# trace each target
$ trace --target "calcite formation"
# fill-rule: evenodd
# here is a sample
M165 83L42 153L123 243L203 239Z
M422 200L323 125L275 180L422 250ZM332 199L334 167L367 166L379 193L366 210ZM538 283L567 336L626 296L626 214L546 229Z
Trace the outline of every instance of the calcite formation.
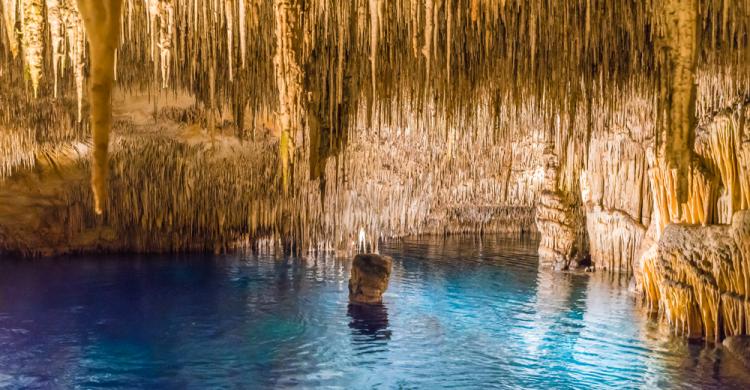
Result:
M393 261L390 257L373 254L358 254L354 259L352 263L351 274L349 282L349 299L353 302L369 304L382 302L382 297L387 288L393 266Z
M747 303L750 296L750 280L748 272L750 261L750 211L735 212L731 226L690 226L673 224L666 227L659 242L655 258L645 277L647 286L656 297L651 297L669 322L675 325L678 331L690 337L720 341L723 337L746 334L750 331L748 317L750 307Z
M541 235L539 254L541 263L549 265L556 269L565 270L569 269L581 254L577 245L578 232L581 225L573 202L560 192L544 191L541 195L536 211L536 223Z
M535 221L541 235L539 250L540 263L559 270L568 270L571 266L575 267L574 263L582 257L582 249L580 241L580 235L583 225L575 199L569 194L559 188L559 165L556 158L548 144L543 157L545 164L545 174L543 186L536 209Z
M380 239L424 233L540 232L540 257L558 268L569 268L588 255L596 268L633 273L647 300L676 326L713 340L742 327L739 303L723 298L723 286L700 288L665 264L683 264L691 245L666 246L684 254L667 254L663 240L677 229L725 229L750 207L750 133L746 119L750 102L750 5L747 0L568 1L555 3L521 0L355 0L351 1L249 0L1 0L0 8L0 250L32 255L100 251L223 250L239 246L280 243L299 252L352 251L360 241L376 251ZM726 257L705 260L720 269ZM113 87L125 97L112 100Z
M119 23L121 18L122 0L78 0L79 10L88 34L87 36L91 55L91 89L90 87L92 141L94 146L92 170L92 187L94 198L94 209L97 214L102 214L107 193L109 135L112 124L112 109L111 102L115 69L115 54L119 39Z
M425 130L385 129L378 135L362 130L350 139L348 151L339 161L326 167L327 177L347 174L347 182L327 181L321 193L319 180L313 180L307 175L294 175L293 188L305 189L284 195L278 169L277 137L272 122L257 132L254 140L239 140L230 129L212 133L193 121L197 113L186 96L177 98L183 105L168 103L153 111L146 95L133 96L120 90L115 101L115 121L110 156L110 201L105 207L106 224L102 224L90 211L93 200L82 180L88 174L91 149L85 142L45 149L39 160L29 160L30 171L12 162L13 171L0 187L7 211L0 214L0 231L4 231L3 249L30 255L106 251L146 251L223 250L251 245L260 237L283 237L304 253L334 250L349 253L362 230L370 248L376 248L379 238L428 233L434 234L495 232L514 233L535 231L533 213L541 180L534 164L542 150L533 140L523 140L509 146L477 141L468 136L456 137L452 159L446 159L446 149ZM42 202L17 202L22 197L33 199L40 185L50 179L52 183ZM502 162L502 173L488 177L480 173L497 170L497 161ZM475 150L493 158L479 160L470 158ZM32 224L16 217L25 214L38 220ZM159 188L180 188L166 195ZM307 161L299 161L299 169L307 169Z

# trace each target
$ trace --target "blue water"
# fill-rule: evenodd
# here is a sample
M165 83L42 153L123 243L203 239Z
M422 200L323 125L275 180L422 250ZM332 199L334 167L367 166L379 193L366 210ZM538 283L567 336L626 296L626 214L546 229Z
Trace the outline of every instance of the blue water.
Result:
M252 255L133 256L65 258L36 261L5 261L0 264L0 387L21 388L119 387L124 388L221 388L316 387L358 389L381 388L710 388L721 387L750 388L750 373L719 347L687 344L648 316L627 291L628 281L606 274L558 274L538 271L536 244L489 237L467 238L405 240L386 245L381 251L395 257L393 276L382 306L349 306L347 299L348 262L331 258L314 260Z

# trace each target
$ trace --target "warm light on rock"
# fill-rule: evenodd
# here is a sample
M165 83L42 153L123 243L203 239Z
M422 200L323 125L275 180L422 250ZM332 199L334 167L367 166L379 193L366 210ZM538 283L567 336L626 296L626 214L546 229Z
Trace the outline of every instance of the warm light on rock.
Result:
M354 1L290 0L1 0L0 51L0 251L32 256L88 252L161 252L283 246L285 250L312 255L328 252L350 255L360 250L378 251L382 240L418 235L505 233L538 237L540 262L565 271L585 268L632 276L649 306L685 335L713 340L747 333L750 257L745 226L750 202L750 6L747 1L695 0L541 2L521 0L358 0Z

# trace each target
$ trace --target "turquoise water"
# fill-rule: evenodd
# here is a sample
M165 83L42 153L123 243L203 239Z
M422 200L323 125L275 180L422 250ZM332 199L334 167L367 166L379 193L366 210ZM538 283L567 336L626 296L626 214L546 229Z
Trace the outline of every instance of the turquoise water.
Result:
M408 240L385 245L381 250L396 260L390 287L381 306L349 306L347 299L348 262L330 258L313 260L247 255L120 256L0 262L0 387L19 388L219 388L316 387L358 389L381 388L708 388L725 387L750 388L750 373L718 347L688 344L648 317L627 290L628 282L606 274L559 274L538 271L535 243L489 237Z

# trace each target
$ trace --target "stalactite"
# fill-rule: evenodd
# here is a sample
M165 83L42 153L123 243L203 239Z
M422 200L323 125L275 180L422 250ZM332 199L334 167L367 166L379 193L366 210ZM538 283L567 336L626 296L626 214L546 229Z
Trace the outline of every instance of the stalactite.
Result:
M719 114L736 121L736 107L747 100L750 78L747 33L748 7L742 2L699 0L700 12L682 12L695 0L615 1L604 7L597 1L562 2L553 6L539 0L462 1L372 0L351 2L228 0L128 0L117 55L118 85L124 91L187 93L204 109L180 114L192 118L189 126L196 134L208 128L215 151L224 151L228 106L240 128L246 106L255 136L246 144L278 145L278 156L263 155L265 175L240 190L229 184L234 176L255 168L195 168L189 186L217 175L223 178L215 196L200 198L218 206L194 216L178 217L190 203L148 186L145 206L129 191L128 207L142 211L136 221L121 222L134 230L161 228L179 220L186 237L225 244L221 234L237 238L262 232L276 238L291 236L314 247L337 247L361 227L375 247L378 238L428 231L440 233L534 228L534 206L541 200L543 132L552 129L554 149L560 160L559 187L572 201L564 207L585 208L587 230L605 233L590 234L592 253L610 251L598 264L627 271L640 242L654 240L644 228L658 218L658 236L669 223L715 224L717 187L732 188L731 207L719 213L722 223L750 202L746 146L740 146L744 138L720 130L686 165L683 160L694 127L702 128ZM20 27L18 34L8 28L9 40L0 40L0 51L6 60L0 73L0 122L0 153L7 153L0 176L7 177L34 167L51 145L90 142L82 134L86 127L71 124L73 85L76 89L79 119L86 109L82 89L85 64L82 26L68 0L50 0L40 25L51 31L41 35L38 56L38 99L30 99L22 87L27 50L21 62L10 60L13 42L34 37L26 27L28 1L3 0L3 25ZM675 287L668 294L712 306L715 294ZM156 148L144 151L163 154L150 165L165 165L170 156L196 160L204 155ZM269 197L244 203L234 200L243 191L260 187L269 188ZM653 281L660 275L654 262L633 264L634 269L651 269ZM168 180L180 189L181 181L164 171L152 180ZM125 221L126 206L105 207L108 215L117 214ZM121 152L117 165L142 157ZM135 176L145 171L146 163L125 172ZM544 206L559 206L561 198L543 199ZM658 151L650 165L645 156L648 147ZM53 48L59 40L58 23L67 42ZM685 325L693 315L674 314ZM52 99L52 81L58 82L57 99ZM90 95L92 109L102 101ZM59 56L65 52L73 72ZM717 207L731 204L725 195ZM185 237L170 245L188 245ZM654 194L649 193L649 166ZM122 147L138 149L139 142ZM654 260L656 248L647 251ZM738 123L733 133L744 131Z
M114 77L114 53L119 40L119 23L121 19L122 0L111 0L99 2L98 0L78 0L79 8L86 28L91 54L91 123L94 147L92 169L92 187L94 195L94 210L98 215L103 212L106 199L108 176L108 158L109 136L112 120L112 111L111 100Z
M298 46L300 42L299 5L296 0L274 0L274 12L276 24L275 34L276 38L276 53L274 58L275 72L279 98L279 113L281 129L281 138L279 142L279 148L283 186L288 191L291 160L294 158L295 138L300 130L301 121L302 89L301 85L302 75L298 59Z
M451 86L451 62L453 38L452 36L453 20L453 6L451 0L446 0L446 27L445 25L446 32L446 64L447 84Z
M43 0L22 0L22 45L24 56L25 69L31 81L34 96L36 97L38 93L40 80L42 76L42 70L44 39L44 5Z
M725 207L720 211L719 223L727 224L731 222L731 218L735 211L742 209L741 200L742 195L739 180L738 147L739 147L733 125L729 118L722 118L712 122L709 139L709 156L707 156L720 175L721 180L724 190Z
M6 32L10 50L13 57L15 58L18 54L18 42L15 29L16 23L18 0L3 0L2 4L2 8Z
M240 47L241 66L244 70L246 61L246 49L247 51L246 42L247 32L246 17L247 19L245 4L245 0L239 0L238 5L239 35Z
M695 76L698 53L698 0L666 0L663 5L664 38L667 56L664 67L666 89L661 93L664 98L662 103L667 113L667 122L660 148L660 156L667 165L667 169L674 172L673 181L676 200L681 203L687 200L689 189L688 177L694 153L692 147L694 141L696 92ZM679 209L675 215L679 216Z
M54 88L54 96L57 97L58 93L58 76L61 60L65 55L61 52L61 45L64 44L64 38L62 34L62 28L61 11L59 5L59 0L46 0L47 16L47 20L51 37L52 57Z
M425 0L425 18L424 43L422 49L422 53L425 58L426 66L426 75L427 79L430 79L431 71L432 47L433 39L433 31L435 22L434 17L435 12L434 11L435 7L434 0Z
M750 210L750 142L747 142L738 153L739 165L739 180L741 188L742 199L741 200L741 210Z
M234 78L233 73L233 57L234 45L233 41L234 37L234 28L233 24L234 18L233 9L233 5L231 0L224 0L224 11L226 27L227 41L227 53L228 57L227 68L229 81L232 82Z
M471 11L470 9L471 15L471 19L472 23L476 24L478 22L479 16L479 1L481 0L471 0Z
M370 28L370 51L371 81L371 85L373 96L376 92L377 62L378 41L379 35L379 6L380 0L369 0Z
M77 9L73 10L69 8L70 12L68 12L66 20L66 31L68 43L68 54L71 65L73 69L74 78L74 82L76 90L77 112L77 122L81 123L83 116L82 110L83 102L83 98L85 47L85 34Z
M169 2L163 1L159 1L157 8L158 22L159 27L158 38L159 38L157 46L159 50L159 61L161 73L162 84L162 88L167 88L169 84L169 80L171 76L171 69L172 57L171 53L173 44L174 16L174 8Z

